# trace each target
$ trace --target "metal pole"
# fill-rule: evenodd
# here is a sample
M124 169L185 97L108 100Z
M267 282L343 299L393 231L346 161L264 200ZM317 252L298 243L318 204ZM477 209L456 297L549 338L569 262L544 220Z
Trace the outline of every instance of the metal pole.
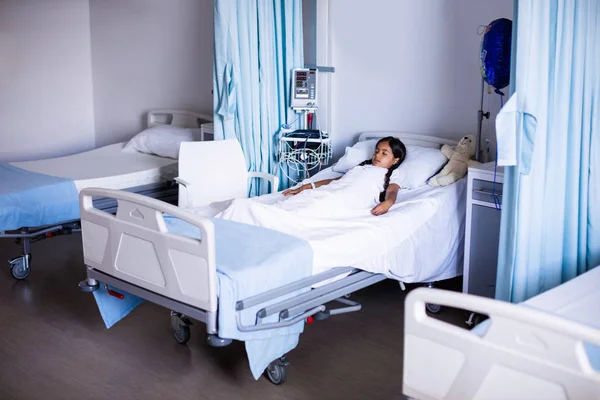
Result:
M476 152L475 157L477 161L481 161L481 154L483 151L481 147L482 126L483 118L490 118L490 111L484 113L483 111L484 81L482 77L481 84L481 91L480 104L480 108L478 112L478 131L476 141Z
M483 111L483 107L484 85L484 81L482 77L481 82L481 89L480 104L480 108L478 112L478 127L476 143L476 152L475 156L477 161L480 161L481 155L481 139L482 131Z

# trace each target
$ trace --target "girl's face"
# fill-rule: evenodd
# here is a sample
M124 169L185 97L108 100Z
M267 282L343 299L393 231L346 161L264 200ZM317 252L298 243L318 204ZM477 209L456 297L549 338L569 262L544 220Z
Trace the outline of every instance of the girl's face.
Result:
M372 159L372 165L388 169L398 162L399 162L399 158L395 158L393 154L392 150L387 141L383 141L377 145L374 153Z

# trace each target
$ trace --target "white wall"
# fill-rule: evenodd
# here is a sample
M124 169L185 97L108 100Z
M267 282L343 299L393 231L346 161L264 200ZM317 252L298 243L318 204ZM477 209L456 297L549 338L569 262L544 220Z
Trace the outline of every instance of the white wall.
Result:
M316 65L316 46L317 44L316 40L317 32L316 26L317 8L316 0L302 0L303 33L304 61L304 65Z
M89 0L0 0L0 162L27 160L77 152L94 147L94 128L92 92L89 11Z
M128 139L143 128L142 115L149 110L160 108L188 109L212 114L213 30L213 0L90 0L96 146L100 146Z
M372 0L367 3L361 0L329 0L330 65L337 71L332 75L332 98L330 126L335 158L341 155L346 145L351 145L360 132L371 130L395 130L454 138L477 132L477 112L479 108L481 78L479 53L482 36L477 35L478 25L488 25L492 20L503 17L513 19L513 0ZM498 95L488 96L486 91L484 110L491 108L493 118L500 106ZM484 137L494 140L493 119L484 122Z

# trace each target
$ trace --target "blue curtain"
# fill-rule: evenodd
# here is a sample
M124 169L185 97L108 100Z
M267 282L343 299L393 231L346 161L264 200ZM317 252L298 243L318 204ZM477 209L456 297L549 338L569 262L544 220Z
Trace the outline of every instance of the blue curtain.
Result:
M287 187L288 182L278 168L275 157L277 132L283 123L291 124L294 116L290 106L292 68L303 67L302 0L215 0L214 13L215 32L214 89L214 130L215 140L237 138L245 154L248 170L273 173L280 176L280 188ZM250 187L250 195L257 195L261 190L254 181Z
M599 0L519 0L516 4L516 42L512 58L515 62L513 80L514 93L497 117L498 162L505 165L503 207L500 236L496 298L513 302L520 302L569 280L600 264L600 7Z

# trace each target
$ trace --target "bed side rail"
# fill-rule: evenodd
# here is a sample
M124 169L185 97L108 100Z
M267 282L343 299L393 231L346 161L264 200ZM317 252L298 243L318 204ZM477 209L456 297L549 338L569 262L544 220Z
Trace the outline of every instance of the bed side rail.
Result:
M387 279L385 275L372 273L348 267L342 267L320 273L237 302L236 307L236 320L238 329L243 332L259 331L286 327L313 316L317 319L325 319L332 315L358 311L363 307L359 303L344 297L356 291ZM241 319L241 312L250 307L263 305L256 313L255 325L243 325ZM322 284L317 288L313 288L282 300L272 301L290 293L313 286L316 282ZM330 309L325 304L334 301L344 306ZM274 322L265 322L268 317L277 315Z
M527 307L471 295L435 289L418 288L407 295L405 306L404 371L403 391L405 395L422 400L431 399L514 398L575 399L600 398L600 374L592 368L584 347L584 342L600 347L600 331L566 319ZM481 333L476 333L428 316L424 310L427 302L489 315L489 321L476 328L487 328ZM436 377L435 385L431 384L431 377Z
M210 312L217 311L217 278L216 271L214 227L210 220L198 217L170 204L138 194L117 190L94 188L85 188L80 193L81 228L85 263L90 267L153 292ZM179 218L199 228L201 235L201 240L169 233L162 213ZM118 207L116 215L94 208L92 197L112 198L117 201Z

